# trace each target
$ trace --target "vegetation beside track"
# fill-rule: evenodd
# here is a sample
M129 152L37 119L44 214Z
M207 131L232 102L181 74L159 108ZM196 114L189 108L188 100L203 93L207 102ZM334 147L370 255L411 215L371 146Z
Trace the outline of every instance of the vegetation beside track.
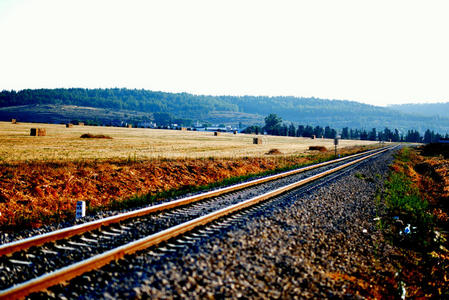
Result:
M398 273L397 278L391 279L397 282L398 287L404 291L407 297L428 298L426 297L444 298L449 296L449 253L447 239L448 219L448 203L449 161L440 156L434 157L420 155L426 151L424 146L424 151L410 148L405 148L399 151L391 168L389 176L385 184L384 190L379 196L378 200L384 203L385 212L379 222L386 238L394 244L398 251L396 262Z
M334 158L332 151L306 155L234 158L181 159L177 160L165 159L140 161L136 160L60 162L45 162L6 164L0 166L1 181L0 192L0 229L5 230L16 230L21 228L38 227L42 225L62 221L73 220L74 216L76 201L88 201L88 211L129 208L145 205L159 200L243 181L253 177L265 175L320 162ZM367 147L353 147L340 150L343 156L367 150Z

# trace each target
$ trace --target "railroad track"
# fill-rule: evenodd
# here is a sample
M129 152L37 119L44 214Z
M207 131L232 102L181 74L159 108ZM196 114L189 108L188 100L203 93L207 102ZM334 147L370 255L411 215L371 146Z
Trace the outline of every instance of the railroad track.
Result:
M72 227L0 246L0 267L16 277L0 292L0 299L23 297L30 293L42 290L104 265L114 260L169 240L199 227L267 200L354 165L393 148L378 149L319 164L271 176L205 193L165 203ZM303 174L315 170L314 174ZM138 231L133 226L140 226ZM283 181L280 185L277 181Z

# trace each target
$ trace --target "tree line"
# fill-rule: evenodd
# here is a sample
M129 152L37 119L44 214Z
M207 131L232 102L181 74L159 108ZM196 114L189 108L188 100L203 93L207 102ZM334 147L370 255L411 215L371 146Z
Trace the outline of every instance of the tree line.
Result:
M432 117L407 114L388 108L347 101L320 99L312 97L293 97L281 96L277 97L255 96L222 96L196 95L185 93L172 93L144 90L118 88L106 89L91 89L71 88L67 89L29 89L18 91L0 91L0 107L36 104L55 104L85 106L119 110L127 110L151 113L170 113L174 119L178 118L205 121L211 121L218 112L232 113L228 119L223 119L219 122L229 123L234 122L236 115L249 116L254 120L272 113L297 124L301 123L313 126L324 124L340 130L345 127L352 128L397 128L403 132L411 128L423 132L428 128L437 132L449 132L449 117Z
M282 118L274 114L269 114L265 119L265 125L263 126L253 125L246 128L243 133L262 134L266 133L272 135L298 137L336 138L338 134L337 130L329 126L323 127L319 126L301 125L296 126L292 123L288 124L282 121ZM429 143L436 142L442 138L449 138L449 133L444 136L428 129L425 132L423 136L416 130L409 130L404 134L397 129L391 130L388 128L378 132L375 127L368 131L345 127L340 130L340 138L344 139L362 140L379 141L404 142Z

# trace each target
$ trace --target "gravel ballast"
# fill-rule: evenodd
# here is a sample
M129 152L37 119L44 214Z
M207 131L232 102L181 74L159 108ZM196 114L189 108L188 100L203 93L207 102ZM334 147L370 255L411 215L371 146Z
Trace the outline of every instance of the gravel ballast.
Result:
M302 189L288 194L227 220L217 222L211 229L198 230L177 240L110 264L97 271L90 272L71 281L69 285L52 287L46 295L58 298L127 298L131 297L146 298L235 298L292 298L373 297L381 295L399 296L393 278L397 272L391 260L394 249L384 241L376 226L377 210L375 200L376 191L380 190L392 159L391 152L364 163L341 176L312 190ZM35 294L30 297L39 297L43 294Z

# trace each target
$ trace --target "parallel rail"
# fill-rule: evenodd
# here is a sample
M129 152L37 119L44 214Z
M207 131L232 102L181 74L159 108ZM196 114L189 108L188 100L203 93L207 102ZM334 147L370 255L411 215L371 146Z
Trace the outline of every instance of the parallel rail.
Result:
M22 298L31 293L43 290L58 283L67 281L86 272L99 268L114 260L122 259L125 256L169 240L173 238L186 233L196 228L207 224L213 221L223 217L285 193L299 187L353 165L393 148L385 148L381 150L337 167L263 194L219 210L148 236L98 255L52 272L39 277L14 286L6 290L0 291L0 299Z
M372 150L352 155L341 158L320 163L266 177L234 185L192 196L183 198L165 203L159 204L128 212L97 220L69 227L59 230L1 245L0 246L0 256L11 254L23 250L27 249L33 246L39 246L46 243L68 238L77 235L119 222L132 218L138 217L189 204L225 194L285 177L321 167L371 153L376 153L379 149Z

